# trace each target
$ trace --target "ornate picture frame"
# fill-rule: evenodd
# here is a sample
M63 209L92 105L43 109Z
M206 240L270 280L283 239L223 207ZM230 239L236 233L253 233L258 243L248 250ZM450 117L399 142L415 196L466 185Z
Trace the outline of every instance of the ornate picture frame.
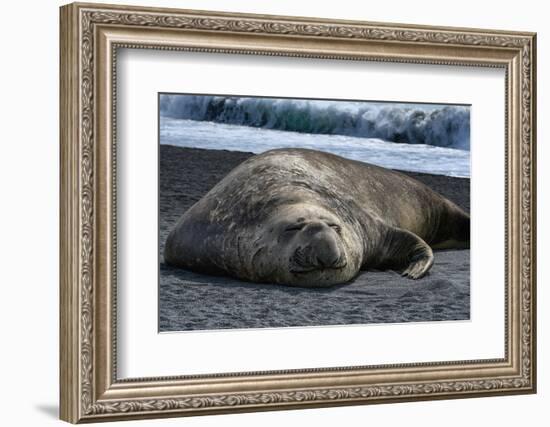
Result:
M60 120L61 151L60 288L60 353L61 419L71 423L299 408L530 393L536 392L536 128L536 35L532 33L344 21L76 3L61 7ZM302 369L282 371L228 373L171 377L117 379L116 286L117 244L116 225L116 61L119 48L315 58L456 66L498 67L506 72L505 104L505 231L505 327L504 357L496 359Z

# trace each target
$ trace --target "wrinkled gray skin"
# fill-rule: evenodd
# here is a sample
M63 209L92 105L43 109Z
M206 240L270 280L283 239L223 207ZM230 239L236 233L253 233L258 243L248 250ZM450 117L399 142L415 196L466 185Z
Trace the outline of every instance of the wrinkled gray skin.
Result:
M226 275L253 282L266 282L297 286L328 286L350 281L363 269L394 269L415 280L426 274L433 264L432 248L469 248L469 216L454 204L418 181L397 172L372 165L347 159L328 153L304 149L277 149L253 157L239 165L181 217L167 238L164 255L165 263L205 274Z

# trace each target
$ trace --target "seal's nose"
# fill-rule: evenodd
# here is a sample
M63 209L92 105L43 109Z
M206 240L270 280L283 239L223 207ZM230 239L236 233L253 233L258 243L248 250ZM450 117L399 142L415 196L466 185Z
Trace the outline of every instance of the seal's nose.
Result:
M322 267L329 268L338 266L339 267L343 260L343 254L337 239L337 235L333 232L329 226L323 223L312 224L308 227L315 228L317 231L312 239L312 244L317 263Z
M324 251L317 254L317 260L320 266L327 268L331 268L336 267L340 260L340 255L339 251Z

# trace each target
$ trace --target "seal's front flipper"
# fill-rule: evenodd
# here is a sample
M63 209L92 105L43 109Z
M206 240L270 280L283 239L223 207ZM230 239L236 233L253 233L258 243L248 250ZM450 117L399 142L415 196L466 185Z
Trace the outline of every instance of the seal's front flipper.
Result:
M402 272L402 276L408 277L412 279L418 279L423 277L429 271L433 264L434 260L433 254L431 248L423 241L423 246L416 248L411 252L410 257L410 261L406 269Z
M433 253L431 248L426 242L416 235L406 230L395 227L389 227L385 232L384 241L382 246L384 249L379 260L379 267L393 269L401 272L402 276L408 277L412 279L418 279L426 275L432 266L434 261Z

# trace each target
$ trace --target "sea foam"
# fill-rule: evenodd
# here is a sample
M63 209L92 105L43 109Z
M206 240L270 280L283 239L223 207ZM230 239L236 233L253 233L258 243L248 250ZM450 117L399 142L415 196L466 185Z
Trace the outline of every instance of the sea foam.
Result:
M389 142L375 138L362 138L338 135L309 134L202 121L175 119L160 116L160 144L218 150L226 150L259 153L276 148L306 148L330 152L347 158L375 164L394 169L460 177L470 177L470 151L419 144L404 144Z

